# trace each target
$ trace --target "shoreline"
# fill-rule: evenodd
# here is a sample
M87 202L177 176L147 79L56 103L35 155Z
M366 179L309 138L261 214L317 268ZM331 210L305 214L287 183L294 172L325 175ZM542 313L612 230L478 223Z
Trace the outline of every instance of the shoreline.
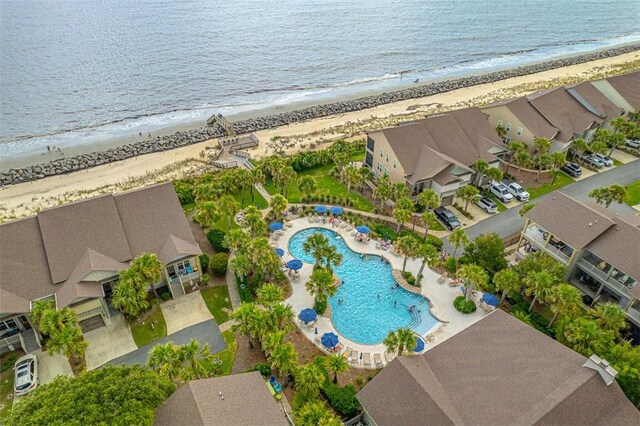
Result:
M460 88L429 96L389 103L366 109L300 121L281 127L255 132L261 142L259 146L250 150L252 158L258 158L280 152L291 154L302 150L319 149L340 138L353 139L362 138L363 132L371 129L392 126L401 121L406 121L449 110L482 105L496 100L520 96L545 88L559 86L631 71L640 68L640 50L629 53L607 58L483 84ZM19 184L0 186L0 222L27 216L45 208L108 192L119 192L152 184L158 182L193 175L208 169L202 158L205 148L211 147L215 141L210 139L203 142L190 144L174 149L162 151L114 162L107 163L72 173L62 174Z
M535 63L511 69L486 73L472 74L461 78L438 80L395 91L339 101L252 118L250 117L233 123L237 133L248 133L275 128L309 120L369 109L383 105L445 93L453 90L501 81L507 79L622 55L640 50L640 42L574 56L569 56L549 61ZM155 138L129 143L122 143L132 137L123 137L94 144L81 145L65 149L75 155L63 156L56 153L19 156L13 161L6 161L5 169L0 172L0 186L22 183L55 175L64 174L155 152L162 152L206 141L225 135L223 129L206 126L188 130L190 125L186 124L180 127L180 131L170 134L157 133ZM54 155L59 157L47 162L37 161L44 155ZM164 131L169 133L177 128L173 127ZM96 150L101 147L108 149Z

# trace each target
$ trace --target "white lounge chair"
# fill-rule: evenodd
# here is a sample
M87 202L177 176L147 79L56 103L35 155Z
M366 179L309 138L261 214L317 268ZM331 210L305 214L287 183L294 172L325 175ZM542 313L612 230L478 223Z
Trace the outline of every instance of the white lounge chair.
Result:
M384 366L381 356L379 353L375 353L373 357L375 363L375 367L378 368L383 368Z
M357 365L359 361L359 352L356 350L352 350L350 358L351 360L352 365Z
M371 361L371 355L372 354L364 352L363 355L364 367L367 368L371 368L373 367Z

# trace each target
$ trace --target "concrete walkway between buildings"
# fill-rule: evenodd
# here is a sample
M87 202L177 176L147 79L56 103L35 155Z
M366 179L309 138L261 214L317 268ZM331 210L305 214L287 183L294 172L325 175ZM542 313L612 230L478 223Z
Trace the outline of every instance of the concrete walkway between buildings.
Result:
M149 351L157 345L172 342L179 345L189 343L191 339L197 340L201 345L205 344L209 344L211 349L211 353L216 353L226 349L226 344L219 328L215 320L211 319L185 328L181 330L133 351L127 354L112 360L107 364L112 365L146 365Z
M234 325L235 321L233 320L229 320L219 326L221 332L227 331L228 330Z
M255 184L254 187L264 198L269 204L270 201L272 196L269 194L262 184Z
M117 314L111 318L111 325L102 327L86 333L84 336L89 344L87 348L86 355L87 369L92 370L99 367L104 364L113 359L128 353L137 349L130 328L122 314Z
M241 305L241 301L238 289L234 272L229 268L228 268L225 276L230 298L230 301L233 309L235 309Z
M200 292L196 291L173 300L165 302L160 305L167 327L167 334L169 335L193 325L212 319L213 317L208 309Z

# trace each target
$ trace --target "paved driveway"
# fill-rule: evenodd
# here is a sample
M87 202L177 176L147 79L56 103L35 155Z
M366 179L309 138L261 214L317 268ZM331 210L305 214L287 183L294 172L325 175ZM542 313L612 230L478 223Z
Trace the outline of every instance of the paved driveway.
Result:
M191 326L144 346L118 358L112 360L107 364L114 365L145 365L147 360L149 350L159 344L170 342L177 344L183 344L188 343L192 338L203 344L208 343L211 348L211 353L216 353L226 349L226 344L218 326L215 320L211 319Z
M46 384L51 382L56 377L60 375L73 376L72 370L67 358L65 356L57 354L52 356L49 352L44 352L41 350L33 352L38 358L39 362L39 376L40 384Z
M167 327L167 334L169 335L190 326L212 319L214 319L207 307L199 291L196 291L173 300L162 303L160 305Z
M112 322L111 326L101 327L85 334L85 338L89 343L86 355L87 367L88 371L97 368L111 360L132 351L137 349L129 326L121 313L111 318Z
M589 200L588 193L595 188L607 186L616 183L623 185L627 185L640 179L640 159L607 171L599 173L561 188L560 191L581 201ZM467 234L471 240L481 234L496 232L504 238L520 231L524 224L524 219L518 215L519 208L512 208L493 216L465 229ZM609 209L616 212L628 214L633 214L634 210L629 206L625 204L612 203ZM447 238L443 238L444 244L443 248L452 254L454 247L448 242ZM532 201L536 202L550 195L548 194ZM458 255L462 254L462 250L458 250Z

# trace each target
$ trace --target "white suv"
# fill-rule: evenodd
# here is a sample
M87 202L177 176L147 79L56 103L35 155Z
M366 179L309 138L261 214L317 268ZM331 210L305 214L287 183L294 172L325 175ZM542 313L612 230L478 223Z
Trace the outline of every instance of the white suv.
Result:
M509 192L506 186L498 182L492 181L489 185L490 192L494 194L498 199L504 203L508 203L513 200L513 195Z
M529 199L529 194L522 186L515 182L511 182L507 184L505 182L508 192L514 196L518 201L528 201Z

